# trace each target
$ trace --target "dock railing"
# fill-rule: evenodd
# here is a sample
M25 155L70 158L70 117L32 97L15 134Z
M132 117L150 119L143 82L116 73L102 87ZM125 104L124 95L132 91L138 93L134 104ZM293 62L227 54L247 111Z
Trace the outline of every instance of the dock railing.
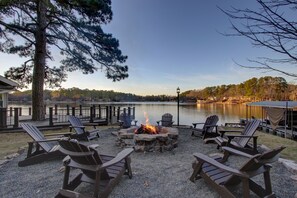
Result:
M45 107L45 120L41 121L33 122L38 126L49 126L68 125L68 116L71 115L78 117L84 122L98 123L98 125L105 125L114 124L118 122L120 114L123 112L127 112L133 118L135 118L135 107L128 106L128 107L123 106L107 105L99 105L83 106L81 105L77 106L73 106L67 105L64 107L60 107L57 105L52 105L54 106ZM10 107L8 108L0 108L0 130L12 129L19 128L19 122L31 122L32 116L32 108L30 107L26 108L22 107Z

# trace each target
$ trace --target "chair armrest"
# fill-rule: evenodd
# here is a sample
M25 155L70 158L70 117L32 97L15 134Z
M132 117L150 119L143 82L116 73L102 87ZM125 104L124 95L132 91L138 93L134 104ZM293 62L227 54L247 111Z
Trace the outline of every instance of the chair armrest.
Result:
M205 127L218 127L218 125L205 125Z
M197 125L202 124L206 124L204 123L192 123L192 124L195 129Z
M36 143L49 142L54 141L58 141L62 138L50 138L52 139L40 140L35 140L30 142L34 142L33 143L35 142Z
M108 168L108 167L113 165L119 162L130 155L134 150L132 148L128 148L126 149L125 149L119 153L111 160L107 162L106 162L99 167L98 166L99 170Z
M235 130L231 130L225 129L227 130L223 129L220 129L219 132L221 135L219 136L223 137L224 136L226 132L235 133L240 133L243 131Z
M87 147L94 149L95 149L99 147L99 144L92 144Z
M244 172L238 170L231 167L225 165L205 155L201 153L194 153L193 155L199 162L204 163L208 163L218 168L222 169L235 175L237 175L241 177L249 178L249 175Z
M84 129L86 127L84 126L75 126L71 125L73 126L69 126L69 128L80 128Z
M96 123L84 123L84 126L93 126L96 130L96 126L98 126L98 124Z
M50 136L70 136L74 134L75 133L70 132L67 132L63 133L56 133L46 134L44 135L45 137Z
M253 155L248 154L238 150L232 148L227 146L223 146L222 149L227 152L237 155L238 155L249 158L253 157Z
M248 135L228 135L230 134L226 135L227 138L232 139L236 137L247 138L258 138L258 136Z

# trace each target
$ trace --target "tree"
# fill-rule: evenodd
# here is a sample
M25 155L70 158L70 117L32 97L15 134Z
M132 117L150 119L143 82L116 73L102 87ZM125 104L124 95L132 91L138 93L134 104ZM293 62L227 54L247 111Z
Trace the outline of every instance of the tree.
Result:
M288 76L297 77L297 74L289 71L290 70L282 67L283 63L287 66L296 65L297 61L296 46L297 48L297 24L296 20L297 2L296 0L256 0L260 7L258 10L233 8L230 10L225 10L221 9L231 20L232 27L235 32L224 34L228 36L242 36L248 38L254 46L258 46L266 48L276 53L277 55L273 57L261 57L256 60L250 60L253 66L242 66L248 68L258 69L279 72Z
M51 87L56 87L67 78L66 73L78 70L85 74L93 73L99 69L103 70L108 78L114 81L118 81L127 77L128 67L121 64L125 63L127 56L124 56L119 48L119 41L110 35L103 32L101 25L106 24L112 20L111 0L0 0L0 51L5 53L16 54L23 58L26 58L25 62L20 67L11 67L5 74L5 76L16 81L21 85L27 85L32 83L32 104L33 108L32 115L32 120L44 120L43 95L44 85L45 83ZM54 59L51 52L60 50L60 54L64 59L61 61L59 66L53 66L48 63Z

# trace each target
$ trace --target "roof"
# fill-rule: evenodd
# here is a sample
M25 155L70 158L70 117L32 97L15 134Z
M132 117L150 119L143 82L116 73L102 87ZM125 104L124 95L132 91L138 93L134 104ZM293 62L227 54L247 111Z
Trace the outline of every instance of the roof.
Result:
M297 108L297 101L261 101L259 102L253 102L246 104L249 106L259 106L266 107L283 108Z
M4 77L0 75L0 91L3 90L12 90L17 86L19 85L15 82Z

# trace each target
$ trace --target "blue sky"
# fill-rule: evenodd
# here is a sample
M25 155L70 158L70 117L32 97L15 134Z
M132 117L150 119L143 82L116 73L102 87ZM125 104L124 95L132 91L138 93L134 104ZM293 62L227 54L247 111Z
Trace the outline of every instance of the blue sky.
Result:
M270 51L253 47L247 39L238 37L229 37L223 36L218 32L231 32L229 20L217 7L228 8L235 7L246 8L257 7L256 1L220 0L188 0L184 1L178 0L112 0L113 18L111 23L103 27L105 31L113 34L120 42L120 48L124 55L129 55L126 63L129 67L129 78L118 82L113 82L105 78L104 74L100 71L90 75L84 75L79 72L68 73L68 81L61 85L66 88L73 87L104 90L111 90L142 95L157 95L161 94L176 95L176 88L180 86L181 92L191 89L199 89L209 86L240 83L253 77L258 77L270 75L275 76L282 76L278 74L261 72L242 68L236 65L233 60L242 64L247 64L247 58L254 59L261 56L271 56ZM11 66L19 66L22 62L21 58L1 53L0 75ZM58 65L61 58L56 52L54 65ZM288 82L294 82L292 79L285 77Z

